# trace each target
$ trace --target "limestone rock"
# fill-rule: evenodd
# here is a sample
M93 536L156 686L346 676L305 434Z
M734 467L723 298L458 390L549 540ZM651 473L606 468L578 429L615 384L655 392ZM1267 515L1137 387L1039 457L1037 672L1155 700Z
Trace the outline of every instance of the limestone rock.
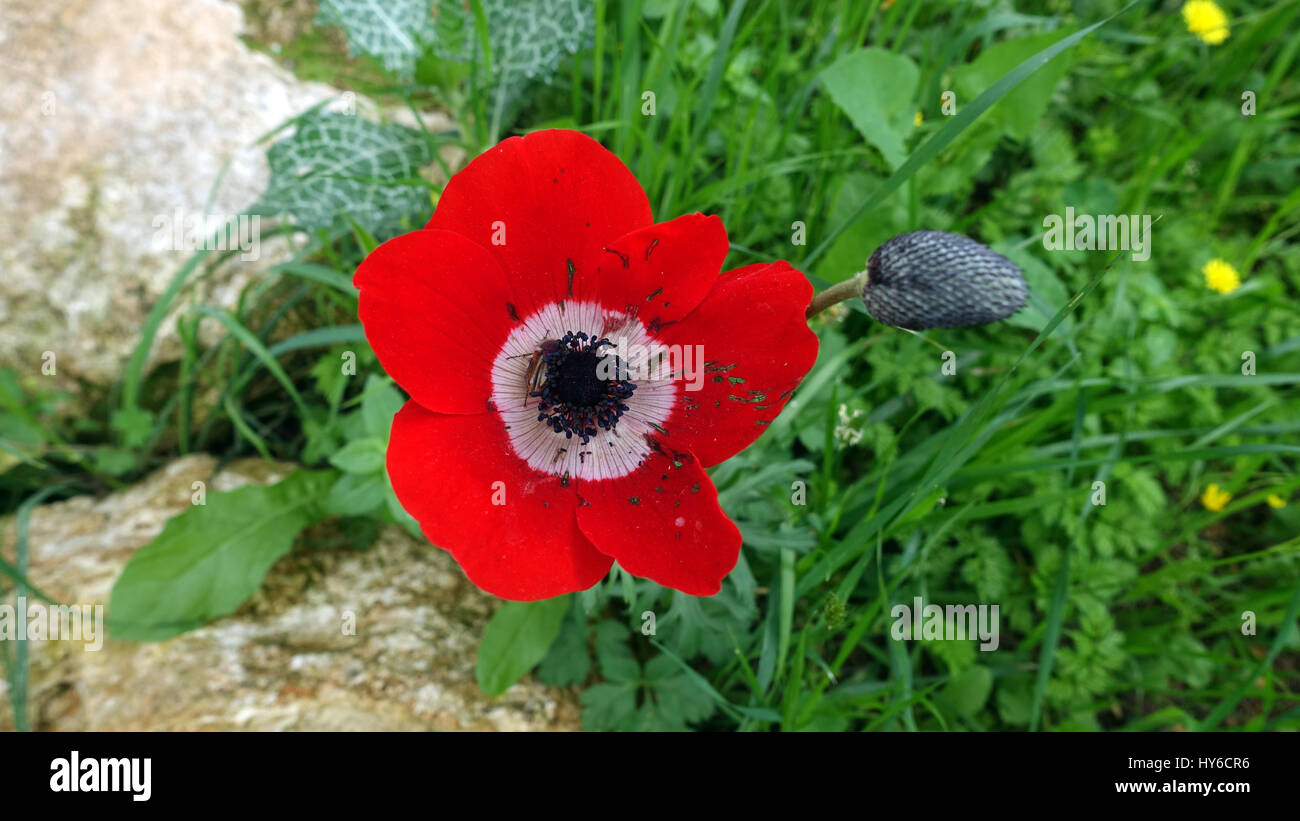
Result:
M139 339L144 318L191 252L165 240L178 209L185 219L232 217L255 202L264 191L269 172L260 138L318 102L373 115L374 104L320 83L305 83L239 40L244 13L229 0L7 0L0 4L0 198L0 346L6 363L27 374L39 374L44 351L55 353L58 378L66 388L80 380L97 385L113 385ZM264 237L257 260L233 257L186 295L189 301L231 308L249 279L289 254L284 238ZM173 317L163 323L154 351L156 360L174 358L177 347ZM436 131L452 128L447 117L433 113L424 119ZM214 322L204 332L219 334Z
M30 713L33 730L563 730L580 729L576 696L526 679L495 701L480 693L473 669L479 638L497 603L470 584L448 555L392 526L369 551L317 548L303 542L273 567L259 593L234 615L162 643L134 643L107 639L99 651L86 651L78 641L31 641ZM205 481L210 492L281 478L290 468L250 458L231 464L213 476L216 460L202 455L179 458L136 485L103 498L80 497L35 508L30 523L30 579L61 604L107 604L110 590L126 561L190 503L192 482ZM17 531L12 516L0 523L4 555L12 560ZM0 730L13 729L6 686L0 681ZM341 628L348 613L355 617L355 635Z

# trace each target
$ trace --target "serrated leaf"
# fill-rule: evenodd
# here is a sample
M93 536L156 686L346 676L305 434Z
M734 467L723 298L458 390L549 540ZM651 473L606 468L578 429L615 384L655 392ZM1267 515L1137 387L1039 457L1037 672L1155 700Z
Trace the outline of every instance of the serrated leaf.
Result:
M405 79L412 75L416 62L427 44L434 39L434 27L429 0L320 0L316 21L320 25L336 24L344 28L351 54L365 54L375 58L388 70Z
M348 376L340 365L341 359L341 350L334 350L322 357L309 373L313 378L316 390L328 399L331 407L336 407L341 400L347 384Z
M153 414L140 408L125 408L113 412L110 418L110 427L121 435L121 441L124 448L133 449L143 445L148 439L151 434L155 420Z
M609 681L622 682L636 682L640 680L641 674L640 666L633 655L627 642L628 632L627 628L613 621L605 621L598 626L596 632L596 653L601 675Z
M705 598L690 596L674 591L669 611L659 621L658 627L665 636L665 644L683 657L690 657L700 654L717 664L734 654L733 636L739 638L747 635L759 615L754 599L755 582L747 562L742 555L735 569L724 581L722 590L714 596Z
M580 694L580 701L584 706L581 718L585 729L596 731L610 731L635 729L637 718L637 696L638 686L634 681L620 683L600 683L586 689Z
M538 679L551 686L562 687L583 683L591 668L592 664L587 645L587 632L579 609L577 619L571 614L564 621L559 635L540 665L537 672Z
M337 476L335 471L297 471L274 485L249 485L230 492L208 492L205 505L198 505L169 520L158 537L135 553L113 587L109 609L109 630L115 638L142 641L163 640L235 611L258 588L271 565L289 551L298 532L326 516L321 499Z
M250 211L265 215L290 214L300 225L315 230L345 223L344 216L349 216L372 234L389 238L403 228L403 217L428 213L428 190L419 179L419 168L433 161L432 149L421 132L395 124L374 124L358 116L319 111L299 119L293 134L273 144L267 153L271 176L267 191Z
M570 602L568 595L551 599L529 602L507 602L496 612L486 628L477 656L476 675L481 691L490 696L500 695L544 658L558 634Z
M653 705L653 725L643 727L648 730L683 731L687 729L687 724L704 720L715 712L716 705L711 696L686 676L672 659L661 656L650 661L646 666L646 680L653 682L651 701ZM673 675L666 674L670 668ZM643 719L650 717L643 714Z

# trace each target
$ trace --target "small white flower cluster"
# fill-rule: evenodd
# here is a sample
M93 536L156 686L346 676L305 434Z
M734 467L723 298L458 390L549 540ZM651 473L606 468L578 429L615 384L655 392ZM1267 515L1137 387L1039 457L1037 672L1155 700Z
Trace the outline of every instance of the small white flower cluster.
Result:
M864 414L861 409L856 409L850 414L846 404L841 403L838 409L838 415L840 423L835 429L834 434L836 438L847 446L853 446L862 439L863 431L851 424Z

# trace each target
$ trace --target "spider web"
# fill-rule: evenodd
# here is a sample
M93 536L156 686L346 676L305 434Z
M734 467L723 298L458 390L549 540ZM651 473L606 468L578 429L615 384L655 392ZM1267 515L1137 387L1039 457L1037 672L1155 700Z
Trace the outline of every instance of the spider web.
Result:
M324 112L301 118L293 135L274 144L267 152L271 173L267 191L252 210L263 215L288 214L307 229L330 228L346 214L376 236L390 236L402 230L403 217L430 211L428 189L419 182L419 168L433 161L432 148L419 131L394 124L376 124L354 115Z

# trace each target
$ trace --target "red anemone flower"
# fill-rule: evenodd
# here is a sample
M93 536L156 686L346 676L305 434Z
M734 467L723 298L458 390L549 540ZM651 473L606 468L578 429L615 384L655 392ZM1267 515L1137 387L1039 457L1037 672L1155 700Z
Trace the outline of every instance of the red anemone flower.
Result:
M504 140L450 179L427 226L377 247L356 271L360 319L382 366L412 397L394 418L386 463L396 496L433 544L449 550L474 584L504 599L536 600L588 588L605 576L616 559L627 572L693 595L713 595L738 560L742 536L720 507L706 469L744 449L775 418L816 358L817 340L804 319L813 290L804 276L786 263L755 264L719 273L729 244L720 219L695 213L655 225L646 195L628 168L597 142L577 131L549 130Z

